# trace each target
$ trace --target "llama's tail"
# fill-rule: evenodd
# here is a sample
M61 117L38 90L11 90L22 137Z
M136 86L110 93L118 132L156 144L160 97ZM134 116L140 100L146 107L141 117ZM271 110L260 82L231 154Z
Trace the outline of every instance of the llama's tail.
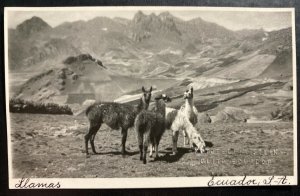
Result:
M91 105L87 108L85 114L86 112L86 116L88 116L88 115L91 110L95 105L96 104L93 104Z

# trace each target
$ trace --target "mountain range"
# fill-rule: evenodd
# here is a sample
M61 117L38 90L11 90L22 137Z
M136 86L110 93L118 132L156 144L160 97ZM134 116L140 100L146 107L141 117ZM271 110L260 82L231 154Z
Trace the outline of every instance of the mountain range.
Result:
M23 74L26 80L13 85L13 92L15 97L26 99L33 98L39 101L54 101L66 103L69 98L61 98L72 94L87 94L89 99L111 100L137 92L141 85L154 85L156 89L173 93L169 90L185 84L192 84L199 91L225 85L237 84L249 87L250 83L244 81L252 81L255 85L266 82L282 82L282 86L292 78L292 32L291 28L282 29L268 32L262 29L246 29L238 31L233 31L214 23L208 22L199 17L186 21L176 17L167 12L147 15L139 10L131 20L122 18L97 17L87 21L65 22L53 28L39 17L33 17L20 24L14 29L8 29L8 51L9 69L12 74ZM71 58L76 59L71 63L66 63L66 60ZM114 93L110 89L115 89ZM62 72L65 76L61 76Z

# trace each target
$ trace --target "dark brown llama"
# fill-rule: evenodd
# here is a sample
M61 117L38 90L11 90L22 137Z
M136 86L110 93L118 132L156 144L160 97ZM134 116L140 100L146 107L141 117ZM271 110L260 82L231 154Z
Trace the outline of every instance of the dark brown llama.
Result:
M165 102L171 101L170 100L170 98L165 95L162 95L155 98L155 107L152 111L144 110L140 112L137 116L135 120L135 127L137 135L139 148L140 152L140 160L143 160L143 163L146 164L146 156L149 144L151 144L150 152L150 156L152 156L152 146L154 146L155 154L156 154L155 159L159 158L158 157L158 146L161 138L165 130L165 120L166 106Z
M122 152L123 156L126 152L125 147L127 136L128 129L134 126L134 122L136 117L142 110L146 110L148 109L151 98L152 86L149 91L142 87L143 94L139 101L138 105L134 106L127 104L123 104L111 102L102 102L94 104L87 108L86 115L89 120L90 124L88 133L85 136L85 145L87 157L89 155L88 148L88 141L90 141L93 153L97 154L94 144L94 140L97 133L103 123L104 123L114 130L117 130L121 128L122 138Z

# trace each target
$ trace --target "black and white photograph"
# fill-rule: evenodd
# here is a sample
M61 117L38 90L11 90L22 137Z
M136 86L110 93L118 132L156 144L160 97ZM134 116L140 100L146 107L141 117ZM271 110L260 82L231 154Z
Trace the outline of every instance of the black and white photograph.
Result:
M241 186L297 185L297 123L295 21L294 8L146 7L137 7L6 7L4 21L5 29L5 78L9 180L9 188L140 188L173 187Z

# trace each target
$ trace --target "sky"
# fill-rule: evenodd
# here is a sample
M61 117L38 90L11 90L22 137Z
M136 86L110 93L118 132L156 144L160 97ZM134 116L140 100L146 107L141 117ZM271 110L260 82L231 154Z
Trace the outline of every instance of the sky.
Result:
M148 15L152 13L158 14L164 11L168 11L173 15L184 20L188 20L199 17L206 21L213 22L232 30L251 29L258 29L262 28L268 31L281 29L292 26L291 12L278 10L274 11L269 10L265 11L258 10L252 11L247 10L237 11L236 9L228 11L222 10L222 11L200 9L175 9L171 8L165 9L164 8L160 9L153 8L153 10L145 8L124 8L120 7L116 10L111 8L98 10L81 8L76 10L68 10L60 8L56 8L49 10L35 8L35 10L24 10L20 11L12 10L8 10L7 14L8 28L14 28L19 24L28 19L34 16L38 16L48 23L50 26L54 27L64 22L71 22L81 20L87 21L96 17L101 16L110 17L108 18L121 17L131 19L138 10L142 9L142 12Z

